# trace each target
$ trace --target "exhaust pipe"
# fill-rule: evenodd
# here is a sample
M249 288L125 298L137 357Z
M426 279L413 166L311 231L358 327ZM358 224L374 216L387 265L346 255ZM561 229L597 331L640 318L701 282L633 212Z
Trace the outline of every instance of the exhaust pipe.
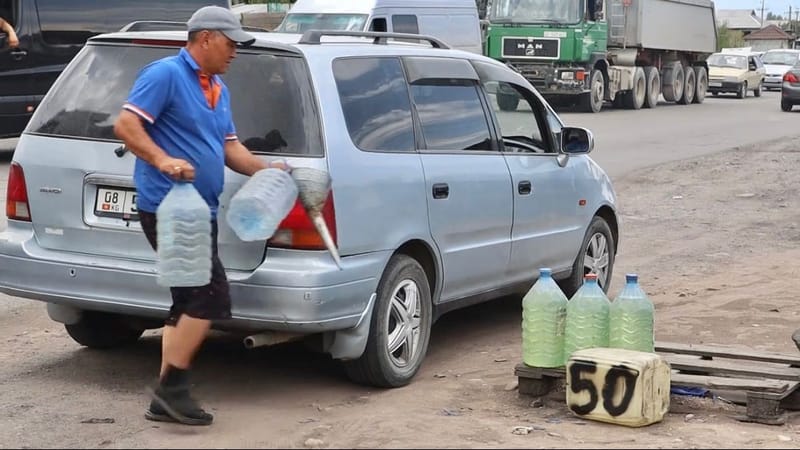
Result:
M268 331L252 335L245 337L243 341L245 348L250 349L257 348L255 347L269 346L292 341L299 339L305 336L304 334L275 331Z

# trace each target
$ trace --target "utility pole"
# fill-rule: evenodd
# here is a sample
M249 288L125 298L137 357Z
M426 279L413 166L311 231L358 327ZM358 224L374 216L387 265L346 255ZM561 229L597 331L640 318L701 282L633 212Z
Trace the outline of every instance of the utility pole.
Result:
M765 4L765 0L762 0L761 3L761 21L760 21L762 29L764 26L764 18Z

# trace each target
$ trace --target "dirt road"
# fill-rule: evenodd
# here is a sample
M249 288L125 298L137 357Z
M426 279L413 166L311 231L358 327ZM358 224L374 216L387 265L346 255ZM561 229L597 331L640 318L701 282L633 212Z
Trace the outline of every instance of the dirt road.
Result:
M406 388L382 391L355 386L347 381L332 361L293 345L246 352L239 341L216 335L207 343L197 361L197 395L218 417L212 427L191 428L147 422L142 416L146 404L143 389L157 371L159 352L158 331L151 332L134 348L105 353L78 348L59 325L48 320L42 304L3 299L0 329L0 447L144 448L149 447L441 447L553 448L568 447L665 448L796 448L800 445L800 416L794 414L783 427L741 423L731 417L743 408L723 402L673 396L672 410L663 422L639 430L576 419L562 403L548 398L543 407L531 407L531 400L505 387L515 380L513 369L520 359L520 298L510 298L446 315L434 327L430 354L414 383ZM800 137L664 165L615 179L622 216L622 239L611 294L616 295L626 272L639 272L641 284L656 305L656 339L688 343L736 343L763 350L797 352L789 336L800 326L800 304L797 300L800 251L800 207L798 179L800 168ZM534 427L529 435L511 434L515 426Z

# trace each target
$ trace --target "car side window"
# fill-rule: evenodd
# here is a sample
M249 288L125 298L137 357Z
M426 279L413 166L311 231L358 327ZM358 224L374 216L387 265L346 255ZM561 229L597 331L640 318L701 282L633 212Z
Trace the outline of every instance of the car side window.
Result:
M407 84L400 60L393 57L382 57L368 58L341 58L333 61L333 71L348 131L352 140L357 147L363 150L411 152L415 151L415 141L412 116Z
M491 134L485 111L476 82L469 80L439 80L440 82L428 84L415 84L411 86L412 97L422 130L426 150L466 150L493 151Z
M546 123L549 119L544 107L540 105L535 96L523 87L503 81L496 82L488 81L483 84L490 97L490 104L494 111L503 144L503 151L507 152L550 153L554 152L550 144L550 140L546 138L548 127Z
M392 24L393 32L402 33L419 34L419 30L418 23L416 15L392 15Z

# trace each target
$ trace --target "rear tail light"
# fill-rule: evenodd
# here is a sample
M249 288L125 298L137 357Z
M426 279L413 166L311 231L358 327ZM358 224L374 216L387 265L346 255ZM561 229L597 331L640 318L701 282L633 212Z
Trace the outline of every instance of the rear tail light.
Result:
M298 200L286 218L279 224L278 228L269 242L270 246L276 247L309 250L323 250L327 249L321 236L315 227L299 200ZM322 211L322 216L327 226L334 243L338 245L336 229L335 214L332 193L329 193Z
M783 81L785 82L794 83L798 83L799 80L795 74L791 72L787 72L783 77Z
M7 186L6 213L8 219L24 221L31 221L30 211L24 174L22 167L17 162L13 162L10 166Z

